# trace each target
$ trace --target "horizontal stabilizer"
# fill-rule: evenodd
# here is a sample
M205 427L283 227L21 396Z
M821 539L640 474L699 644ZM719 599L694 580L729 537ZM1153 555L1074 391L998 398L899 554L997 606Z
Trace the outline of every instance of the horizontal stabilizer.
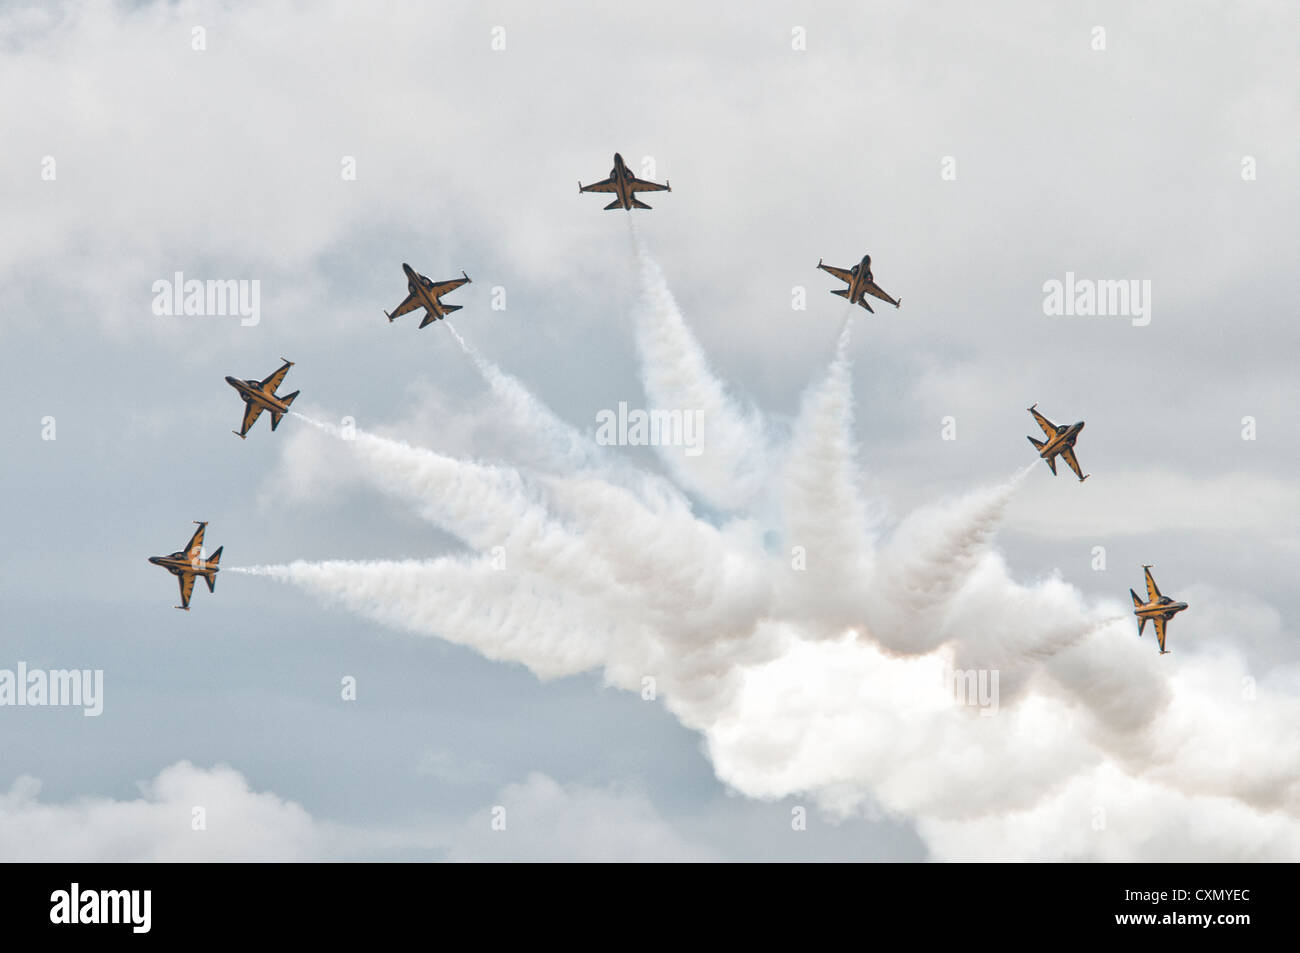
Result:
M1041 450L1044 445L1044 443L1035 439L1031 436L1026 438L1033 444L1035 448Z
M652 207L633 196L631 200L632 207L642 209L651 209Z
M620 199L616 199L603 208L606 210L611 210L621 208L622 204Z
M444 315L461 309L463 306L458 305L442 304L442 308L444 312Z
M849 291L846 289L839 289L837 290L832 290L831 293L845 298L849 298Z
M866 300L864 296L864 298L859 298L858 304L869 312L874 314L874 310Z
M1134 591L1135 590L1130 589L1130 593L1135 607L1141 607L1143 604L1142 600L1139 597Z

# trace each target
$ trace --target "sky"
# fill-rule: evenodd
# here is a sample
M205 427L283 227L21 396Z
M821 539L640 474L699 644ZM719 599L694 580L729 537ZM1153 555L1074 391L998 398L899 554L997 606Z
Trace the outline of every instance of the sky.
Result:
M1300 13L1285 4L996 4L664 3L635 10L579 4L267 4L0 5L0 209L0 368L4 375L0 668L103 670L103 710L0 705L0 859L770 860L1295 859L1300 853L1300 662L1293 567L1300 553L1293 274L1299 85L1292 47ZM703 449L600 445L598 416L621 405L702 413ZM185 278L258 282L257 317L155 314L155 282ZM1049 315L1047 286L1068 276L1148 288L1145 315ZM176 582L145 560L182 547L197 520L208 520L207 548L225 547L215 594L197 585L189 613L176 611ZM243 407L224 377L265 378L284 356L298 415L234 438ZM418 316L383 319L407 294L402 261L438 281L469 273L452 318L417 331ZM1169 656L1138 635L1129 597L1149 562L1164 592L1190 604L1169 626ZM1088 482L1033 464L1033 403L1056 423L1087 422L1076 449ZM630 214L576 188L606 176L616 150L644 177L673 184ZM867 253L880 286L905 304L850 311L816 261L848 268ZM997 714L955 704L943 685L950 669L999 675Z

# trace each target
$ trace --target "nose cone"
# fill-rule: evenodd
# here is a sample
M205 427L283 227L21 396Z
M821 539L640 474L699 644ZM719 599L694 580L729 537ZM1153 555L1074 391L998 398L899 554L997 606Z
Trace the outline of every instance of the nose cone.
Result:
M149 557L148 562L155 565L159 564L160 557Z
M225 381L232 386L237 386L237 380L232 376L226 376Z
M1076 432L1080 432L1084 429L1085 423L1081 421L1076 424Z
M615 152L614 159L616 163L622 163L623 161L621 154Z

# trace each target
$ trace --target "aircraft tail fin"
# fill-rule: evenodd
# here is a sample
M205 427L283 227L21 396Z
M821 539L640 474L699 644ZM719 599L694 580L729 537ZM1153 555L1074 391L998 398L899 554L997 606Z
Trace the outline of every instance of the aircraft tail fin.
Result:
M603 208L606 210L611 210L621 208L622 204L620 199L616 199Z
M285 414L282 412L272 411L271 429L274 431ZM291 394L280 398L281 402L285 404L286 408L291 405L294 399L299 395L300 391L296 391Z
M1027 437L1027 438L1036 449L1041 450L1044 445L1044 443L1036 439L1031 436Z
M224 547L219 547L207 560L211 570L204 575L210 592L214 592L216 575L221 555Z
M633 196L631 200L632 207L642 209L651 209L652 207Z

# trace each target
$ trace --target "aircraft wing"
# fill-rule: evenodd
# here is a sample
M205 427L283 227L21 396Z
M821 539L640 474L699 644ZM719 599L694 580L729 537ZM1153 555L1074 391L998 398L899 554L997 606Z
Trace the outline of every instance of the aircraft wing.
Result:
M1162 616L1157 616L1152 619L1154 624L1160 651L1165 653L1166 635L1166 625L1168 620Z
M819 263L818 268L831 274L835 277L847 283L852 284L853 276L849 270L832 266L827 266L823 264Z
M206 527L206 523L200 523L198 528L187 545L185 551L187 560L192 562L200 557L202 549L203 541Z
M188 609L190 600L194 586L196 575L192 572L182 572L178 574L181 597L181 604L180 608Z
M469 278L462 278L460 279L454 279L429 286L429 293L435 297L440 297L457 288L469 282Z
M660 184L634 177L632 177L629 184L632 191L660 191L669 190L669 186L665 184Z
M1151 574L1149 567L1144 567L1144 570L1149 603L1155 602L1162 596Z
M390 320L399 316L406 314L420 306L419 302L416 295L412 293L405 298L401 304L389 314Z
M1062 457L1081 481L1084 477L1079 464L1072 447L1065 447L1061 452Z
M263 406L255 401L248 401L241 428L241 435L246 434L258 418L263 410Z
M1044 416L1031 407L1029 410L1044 432L1049 439L1055 436L1056 432L1055 426Z
M263 390L269 389L269 393L274 393L279 387L287 373L291 365L287 362L261 382L261 386Z
M580 191L585 192L617 192L617 185L612 176L600 182L585 186L580 186Z
M898 307L899 302L891 297L873 282L869 281L863 285L863 291L879 299Z

